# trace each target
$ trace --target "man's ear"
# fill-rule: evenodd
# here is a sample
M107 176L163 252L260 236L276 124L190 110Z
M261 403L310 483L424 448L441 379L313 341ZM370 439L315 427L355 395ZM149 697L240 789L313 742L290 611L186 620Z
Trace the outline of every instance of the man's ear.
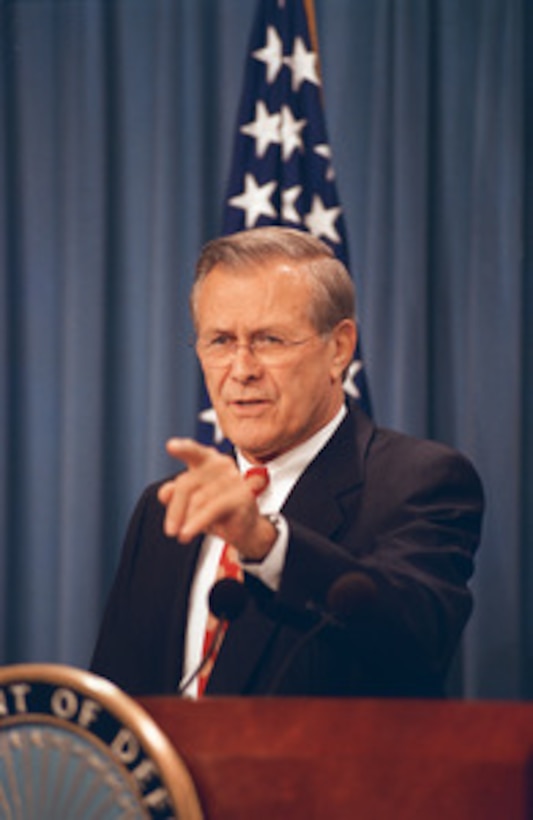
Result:
M332 375L335 379L343 376L352 361L357 342L357 328L355 322L349 319L344 319L336 325L332 332L331 336L334 349L331 365L332 371Z

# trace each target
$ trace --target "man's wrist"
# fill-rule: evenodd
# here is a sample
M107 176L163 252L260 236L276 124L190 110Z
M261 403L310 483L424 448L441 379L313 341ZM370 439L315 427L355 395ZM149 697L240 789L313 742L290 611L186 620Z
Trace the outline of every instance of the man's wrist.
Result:
M277 514L260 515L260 532L259 537L254 544L254 554L239 555L241 562L245 565L251 563L261 563L269 555L272 548L280 536L281 531L280 516Z
M289 541L289 526L282 513L265 516L268 525L276 529L278 536L264 558L258 560L250 559L242 562L244 570L255 577L268 587L274 591L279 589Z

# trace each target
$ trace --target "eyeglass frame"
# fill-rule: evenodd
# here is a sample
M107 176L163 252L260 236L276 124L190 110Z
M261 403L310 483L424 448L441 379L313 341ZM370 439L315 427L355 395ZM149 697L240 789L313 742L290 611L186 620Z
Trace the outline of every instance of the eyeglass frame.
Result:
M285 358L291 351L315 339L324 337L332 331L316 332L304 338L295 340L286 339L274 333L263 331L257 331L247 342L240 342L229 333L222 333L214 334L213 338L209 340L196 339L195 346L198 356L207 365L211 367L227 367L233 364L240 348L244 348L261 364L269 366L277 366L286 364ZM217 348L222 355L222 359L217 359ZM223 342L227 345L223 350L219 345ZM266 345L265 349L257 348L262 344ZM270 355L274 355L274 359L269 359Z

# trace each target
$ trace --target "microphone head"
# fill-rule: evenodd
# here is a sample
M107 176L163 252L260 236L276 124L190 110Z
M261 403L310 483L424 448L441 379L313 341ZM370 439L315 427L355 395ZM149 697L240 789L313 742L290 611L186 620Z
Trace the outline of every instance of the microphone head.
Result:
M223 578L214 584L209 594L209 607L212 614L220 620L232 621L239 617L245 608L248 598L248 591L243 583L232 578Z
M352 572L341 576L334 582L328 592L327 603L329 610L347 621L363 616L376 609L378 604L378 590L376 584L369 576L359 572Z

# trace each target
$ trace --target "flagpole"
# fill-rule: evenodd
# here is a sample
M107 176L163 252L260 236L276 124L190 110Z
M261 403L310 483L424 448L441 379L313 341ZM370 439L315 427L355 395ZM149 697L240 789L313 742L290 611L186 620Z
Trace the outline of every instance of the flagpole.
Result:
M319 45L314 0L304 0L304 7L307 19L309 33L311 46L317 57L317 72L321 75L320 66Z
M309 33L312 47L318 56L319 51L318 42L318 36L316 20L316 16L314 4L314 0L304 0L304 4L308 25Z

